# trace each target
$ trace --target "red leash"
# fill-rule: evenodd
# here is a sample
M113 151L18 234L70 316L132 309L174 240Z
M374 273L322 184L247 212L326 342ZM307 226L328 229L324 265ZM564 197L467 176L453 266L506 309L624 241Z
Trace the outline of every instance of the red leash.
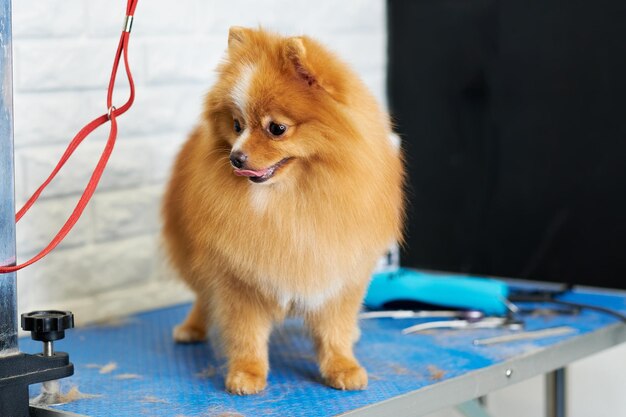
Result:
M126 12L126 20L120 39L114 62L108 87L107 100L107 113L93 120L81 129L72 140L58 163L50 175L16 214L17 223L35 202L46 187L53 179L85 138L98 127L110 121L110 131L106 145L87 185L75 208L65 223L54 238L44 249L31 259L19 265L0 267L0 273L8 273L17 271L41 259L53 250L58 245L74 226L80 217L89 201L93 195L115 145L117 134L117 123L116 118L124 113L131 107L134 100L135 90L134 84L128 61L128 46L133 18L138 0L128 0ZM125 72L130 86L130 94L128 100L121 107L117 108L112 105L112 99L117 72L122 56L124 61Z

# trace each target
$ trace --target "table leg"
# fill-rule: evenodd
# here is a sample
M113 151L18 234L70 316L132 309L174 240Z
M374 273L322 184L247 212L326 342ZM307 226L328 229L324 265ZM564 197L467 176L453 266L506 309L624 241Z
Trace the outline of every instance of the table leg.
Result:
M546 417L567 417L566 408L566 368L561 368L547 374L546 375Z
M480 403L479 400L475 399L458 405L457 404L456 409L463 417L490 417L490 416Z

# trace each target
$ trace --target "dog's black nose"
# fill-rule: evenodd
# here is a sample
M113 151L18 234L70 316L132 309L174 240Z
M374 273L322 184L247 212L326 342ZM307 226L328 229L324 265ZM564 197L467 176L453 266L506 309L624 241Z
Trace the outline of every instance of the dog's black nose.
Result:
M244 165L247 159L247 155L240 151L235 151L230 154L230 159L231 163L234 167L239 169L243 168Z

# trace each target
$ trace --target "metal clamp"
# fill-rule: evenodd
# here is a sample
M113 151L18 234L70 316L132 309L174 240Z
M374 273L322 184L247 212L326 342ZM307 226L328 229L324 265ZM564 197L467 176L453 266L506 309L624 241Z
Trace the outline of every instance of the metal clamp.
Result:
M131 32L134 16L132 15L127 15L124 22L123 31L126 32L130 33Z
M113 111L117 110L115 106L111 106L108 110L107 112L107 116L109 120L111 120L111 116Z

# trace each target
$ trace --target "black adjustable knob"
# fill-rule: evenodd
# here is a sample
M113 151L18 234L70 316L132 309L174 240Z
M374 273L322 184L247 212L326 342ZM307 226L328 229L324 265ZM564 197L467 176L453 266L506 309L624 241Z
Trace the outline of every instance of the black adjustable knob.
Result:
M21 314L21 326L23 330L31 332L31 339L44 342L44 356L54 356L53 343L51 342L65 338L65 330L74 327L74 318L72 313L68 311L60 311L51 310L47 311L37 311Z

